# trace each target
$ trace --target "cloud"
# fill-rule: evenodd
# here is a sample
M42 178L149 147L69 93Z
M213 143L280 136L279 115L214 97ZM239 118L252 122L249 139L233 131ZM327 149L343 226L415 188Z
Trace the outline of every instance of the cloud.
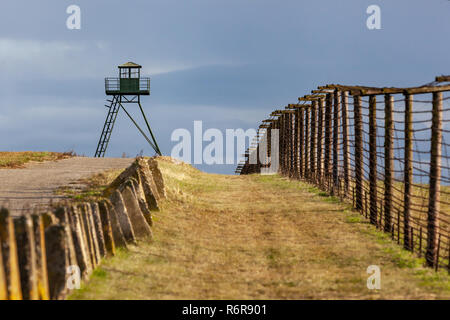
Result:
M193 70L204 67L211 67L220 65L223 66L227 66L237 65L237 62L215 60L198 62L194 61L183 61L179 59L171 61L164 60L153 59L142 62L143 68L143 74L146 75L148 74L153 76L156 75L168 74L169 73L186 71Z
M45 41L21 39L0 38L0 66L4 73L14 77L21 76L32 73L37 73L42 76L58 77L71 76L85 76L92 75L92 69L86 66L85 68L73 68L73 64L69 62L77 57L82 53L86 51L86 46L82 44L56 41Z
M0 58L5 61L12 61L23 62L33 60L37 57L45 57L49 59L75 51L83 51L83 46L60 42L46 42L34 40L26 40L16 39L0 38Z
M111 56L109 52L113 47L106 41L73 42L61 41L49 41L22 39L0 38L0 65L3 75L8 74L12 77L18 78L31 74L35 77L48 78L56 78L60 80L79 78L97 78L109 75L118 64L126 61L116 61L117 57ZM134 61L143 65L143 74L158 75L217 65L233 65L237 63L229 60L222 61L217 59L200 57L196 59L187 57L183 58L178 57L173 59L150 54L144 61ZM93 55L106 57L100 61L93 59Z

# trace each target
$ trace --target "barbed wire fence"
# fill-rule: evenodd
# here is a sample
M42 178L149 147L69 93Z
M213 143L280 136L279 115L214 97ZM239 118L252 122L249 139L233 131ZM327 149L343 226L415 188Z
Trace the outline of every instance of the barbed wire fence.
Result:
M289 178L303 180L313 184L335 196L348 201L377 228L384 231L405 248L425 258L427 265L436 269L443 268L450 269L450 76L440 76L433 82L419 87L405 88L380 88L357 86L333 85L320 86L310 94L299 98L297 103L288 105L283 109L273 111L269 118L263 121L253 142L244 154L245 158L237 167L236 173L241 174L261 173L262 169L270 166L270 162L273 158L271 133L275 129L279 130L278 160L279 164L278 173Z

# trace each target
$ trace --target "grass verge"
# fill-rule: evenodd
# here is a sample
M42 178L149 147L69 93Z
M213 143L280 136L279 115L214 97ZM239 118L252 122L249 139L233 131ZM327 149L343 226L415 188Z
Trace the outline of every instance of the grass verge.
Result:
M70 199L75 202L94 202L103 199L103 193L106 188L119 176L123 169L111 169L94 175L88 178L78 180L76 184L77 187L71 186L71 185L58 188L55 192L56 194L64 196Z
M25 152L0 152L0 168L23 168L26 163L33 161L39 162L48 161L54 161L68 158L74 156L74 152L57 153L59 152L35 152L27 151Z
M165 181L168 199L161 204L162 211L154 213L154 241L142 242L105 261L89 281L71 295L69 299L450 299L450 278L444 270L437 273L423 266L423 262L390 240L388 236L378 231L348 205L305 183L286 179L279 176L228 176L203 173L187 165L162 158L159 162ZM367 289L367 267L375 264L381 268L381 290Z

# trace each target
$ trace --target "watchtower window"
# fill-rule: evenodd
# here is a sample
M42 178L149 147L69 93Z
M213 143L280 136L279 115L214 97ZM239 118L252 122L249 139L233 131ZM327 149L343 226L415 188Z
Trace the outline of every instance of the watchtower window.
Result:
M140 78L140 69L138 68L120 68L120 78L124 79L125 78Z

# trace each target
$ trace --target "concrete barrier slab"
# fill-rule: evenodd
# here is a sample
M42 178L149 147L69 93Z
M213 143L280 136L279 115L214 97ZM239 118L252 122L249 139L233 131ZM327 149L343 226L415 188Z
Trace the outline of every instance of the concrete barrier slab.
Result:
M152 174L152 176L157 188L159 196L162 199L166 198L165 188L164 184L164 180L157 161L152 158L148 160L148 164Z
M15 236L13 219L10 217L7 209L2 208L0 211L0 236L2 239L2 250L8 290L8 295L10 300L22 300L21 284L16 240Z
M14 226L17 245L20 250L18 250L18 261L21 281L22 297L25 300L38 300L39 296L37 286L37 277L36 254L35 242L31 216L22 216L14 219Z
M82 227L83 228L86 240L88 256L92 267L92 270L95 269L96 265L95 251L92 236L92 231L87 213L86 212L85 204L79 204L78 206L81 219L80 219Z
M1 236L0 238L0 300L7 300L8 298L7 284L5 271L5 267L3 261L3 256L1 248L3 248Z
M151 237L152 233L150 227L144 217L140 209L139 204L135 195L133 191L133 185L130 179L126 184L126 186L122 192L123 200L127 209L134 230L136 235L136 237L140 238Z
M91 260L89 254L89 250L87 246L87 241L85 233L83 228L80 214L77 206L70 206L70 212L69 217L71 229L73 237L75 251L77 259L78 265L80 268L81 273L83 277L87 277L92 271L92 267Z
M103 228L100 216L99 207L98 203L91 203L91 206L93 221L98 242L99 252L99 257L100 259L106 256L105 239L104 240Z
M125 203L121 193L117 189L112 195L110 199L118 218L123 234L127 242L135 244L136 243L136 239L134 227L132 223L131 218L129 215L128 208Z
M132 179L132 185L134 194L135 194L139 204L141 211L149 226L152 226L153 224L151 212L147 204L141 183L134 179Z
M127 247L127 243L123 234L119 220L119 219L113 205L112 205L110 201L106 202L108 210L108 211L110 215L109 216L111 220L111 224L114 241L116 247L122 247L126 248Z
M109 255L114 256L116 252L115 247L115 243L114 241L110 215L106 201L100 201L98 204L99 209L99 213L102 227L104 240L105 244L105 250L107 255Z
M47 266L46 257L45 238L45 234L43 216L36 214L32 214L31 218L33 222L33 230L35 238L36 246L35 245L36 251L37 279L39 298L42 300L49 300L50 298L48 279Z
M45 229L45 235L47 258L48 273L50 293L50 299L62 299L65 295L67 291L66 286L66 274L68 265L66 257L67 246L66 237L66 232L64 226L58 225L51 225Z

